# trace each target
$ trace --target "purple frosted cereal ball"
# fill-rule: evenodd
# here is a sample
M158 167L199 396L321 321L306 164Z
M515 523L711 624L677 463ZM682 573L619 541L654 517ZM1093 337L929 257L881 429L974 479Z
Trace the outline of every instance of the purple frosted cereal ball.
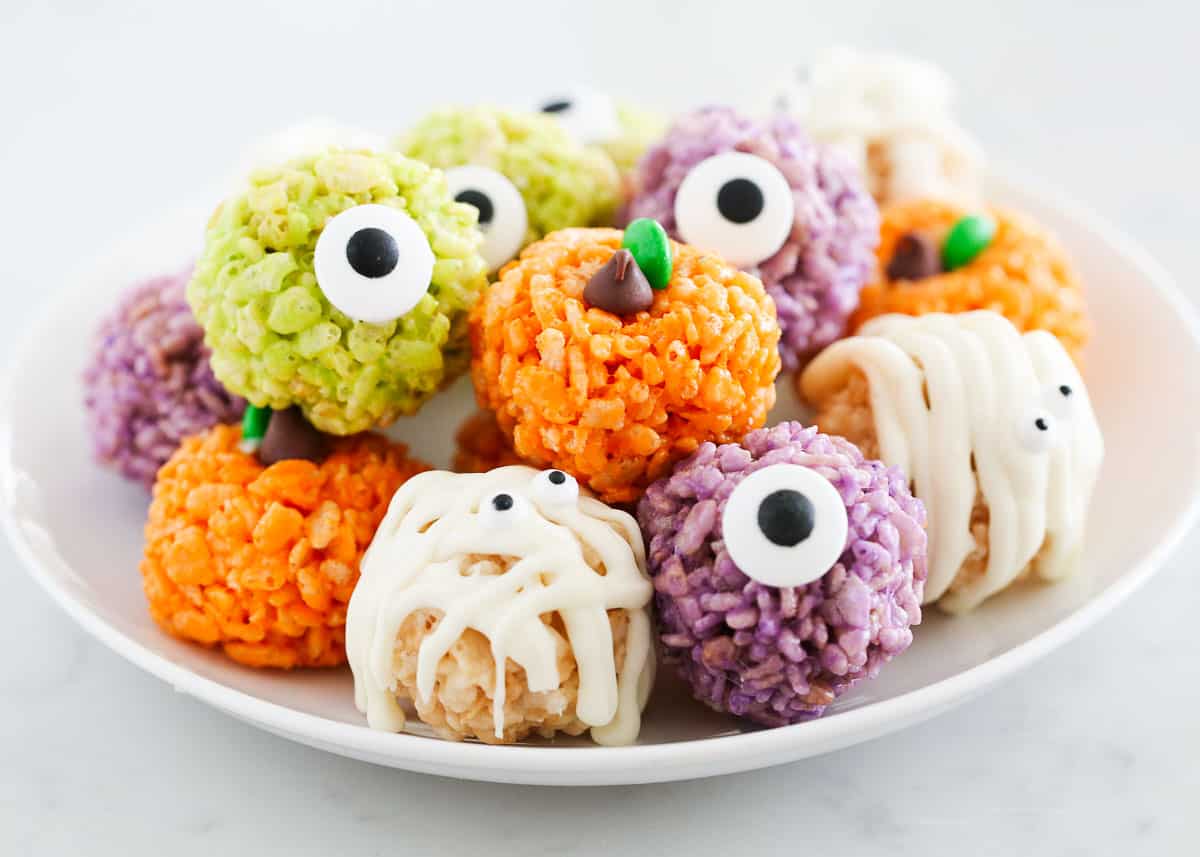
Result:
M742 444L704 444L668 476L652 484L638 505L638 518L646 538L649 569L654 581L660 636L668 661L675 663L697 698L714 709L774 727L813 718L858 681L875 676L882 665L911 645L913 625L919 624L926 571L925 511L899 470L865 458L852 443L791 421L747 434Z
M94 456L99 462L118 471L121 475L150 487L160 466L171 456L183 438L204 431L217 423L237 422L244 408L244 400L227 393L214 377L209 366L209 351L203 342L203 334L183 295L192 270L184 271L151 279L128 292L96 332L93 358L84 373L85 406Z
M873 270L874 252L879 240L879 211L858 170L838 152L812 142L795 120L781 115L765 121L742 116L729 107L703 108L677 119L664 138L645 153L632 178L633 193L622 214L625 221L643 217L657 219L673 237L715 252L738 266L757 272L775 302L783 337L779 345L784 369L793 371L806 357L844 335L848 319L857 306L859 290Z

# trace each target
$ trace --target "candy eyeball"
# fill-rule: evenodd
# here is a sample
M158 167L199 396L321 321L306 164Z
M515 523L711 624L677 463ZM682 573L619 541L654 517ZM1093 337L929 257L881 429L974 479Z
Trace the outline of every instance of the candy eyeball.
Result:
M569 134L584 145L603 143L619 136L621 132L620 120L616 106L611 97L603 93L585 89L555 95L544 100L537 108L542 113L556 118Z
M473 206L478 210L478 224L484 235L484 243L481 252L490 271L495 271L516 256L523 244L528 230L528 217L524 200L513 183L498 171L482 166L469 165L447 169L446 176L450 192L455 201Z
M1058 446L1062 439L1058 418L1046 407L1038 405L1029 409L1022 416L1017 426L1018 438L1021 444L1027 451L1037 454L1048 452Z
M313 265L319 287L332 305L353 320L374 323L388 322L409 312L429 289L435 260L430 244L418 224L402 210L379 204L365 204L346 209L327 222L315 245Z
M1068 382L1063 383L1051 384L1043 391L1042 400L1050 411L1060 420L1069 420L1073 412L1077 396L1074 385Z
M683 180L676 195L674 211L679 234L685 242L717 252L733 265L744 268L755 266L773 256L784 244L791 232L794 220L794 200L791 188L780 170L765 159L744 152L725 152L708 158L696 165Z
M760 583L778 587L801 586L821 577L831 569L845 549L848 530L848 519L844 502L831 482L812 469L792 464L777 464L755 471L736 485L727 502L722 520L722 537L730 557L742 572Z
M518 494L507 491L499 491L483 499L480 503L478 510L478 516L485 527L501 529L512 526L527 516L529 509L527 500Z
M533 481L532 492L534 500L539 506L550 507L562 507L575 505L579 498L579 487L575 478L560 469L543 470L536 475Z

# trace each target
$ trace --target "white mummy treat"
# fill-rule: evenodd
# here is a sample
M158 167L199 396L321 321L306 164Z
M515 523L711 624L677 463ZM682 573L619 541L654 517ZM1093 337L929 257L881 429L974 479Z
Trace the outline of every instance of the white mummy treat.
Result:
M564 472L509 465L483 474L424 473L408 481L397 493L361 564L361 576L349 605L346 633L347 656L355 678L355 702L373 728L400 732L407 720L398 698L411 698L421 718L447 738L476 737L487 742L510 742L535 732L547 737L557 731L578 734L588 729L598 744L630 744L636 739L655 670L648 606L652 595L640 530L632 517L581 493L576 481Z
M888 53L862 53L846 48L835 48L823 56L810 68L799 72L777 93L771 107L800 116L813 137L845 151L866 174L872 193L881 204L920 197L941 199L970 207L980 203L979 180L984 159L977 144L952 117L953 85L941 69L926 62Z
M1078 567L1087 508L1103 456L1103 440L1081 376L1058 340L1042 330L1022 334L1007 320L994 312L980 311L956 315L880 316L860 328L859 335L834 343L809 365L800 378L801 393L818 408L817 420L823 431L844 435L908 474L928 513L929 571L924 597L955 613L970 610L1029 571L1046 580L1060 580Z

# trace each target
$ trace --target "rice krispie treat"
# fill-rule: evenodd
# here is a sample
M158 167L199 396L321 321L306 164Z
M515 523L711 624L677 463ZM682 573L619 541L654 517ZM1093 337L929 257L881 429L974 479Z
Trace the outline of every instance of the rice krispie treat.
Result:
M772 726L818 717L839 696L862 679L874 677L882 666L912 643L912 626L921 622L921 601L926 574L925 512L900 471L866 457L850 442L792 422L749 433L741 444L705 444L666 477L652 484L639 504L638 517L648 542L649 566L655 587L660 639L668 660L676 665L698 700L716 709Z
M531 463L565 469L608 503L634 502L646 486L706 440L729 441L762 424L775 400L779 331L772 302L758 280L713 255L669 240L654 221L642 221L625 230L577 229L559 231L528 247L488 290L471 314L472 376L480 406L491 409L517 456Z
M954 86L943 70L928 62L890 53L865 53L842 47L827 52L808 69L798 69L775 98L772 108L799 117L813 137L846 153L867 179L871 191L880 205L916 198L935 198L971 207L980 203L984 159L978 143L958 124L953 115Z
M663 132L666 123L661 116L628 103L615 100L605 93L589 89L576 89L571 91L554 94L542 100L535 109L556 119L578 140L587 145L601 147L612 159L623 177L630 173L646 150Z
M857 305L859 290L870 274L879 228L878 210L856 170L839 155L812 142L794 119L780 115L764 122L741 115L729 107L708 107L677 118L663 139L648 150L633 177L633 194L623 211L626 219L645 217L657 219L673 237L720 256L760 277L776 306L783 335L779 346L785 370L796 369L803 359L844 334L847 321Z
M561 228L611 224L620 196L620 179L613 161L604 151L584 145L549 115L487 107L441 109L424 118L400 138L396 147L406 155L445 170L453 197L476 207L485 239L483 252L490 270L497 270L527 244Z
M333 149L253 172L243 192L225 201L212 216L187 297L205 331L215 375L227 388L260 407L283 409L297 404L317 429L343 436L388 423L415 410L467 366L466 315L487 282L475 209L454 201L442 174L422 163L394 154Z
M448 739L476 738L487 743L512 743L528 736L579 735L588 730L599 744L630 744L636 739L653 680L655 660L649 611L652 588L646 575L643 545L635 520L581 493L577 482L563 471L510 466L482 474L423 473L397 492L363 562L362 579L350 602L346 646L354 676L356 704L373 728L400 732L407 722L399 700L411 700L420 719Z
M1066 251L1051 234L1021 215L996 208L977 213L932 200L916 200L885 207L874 275L862 290L860 306L851 323L855 329L874 316L891 312L916 315L932 312L996 311L1006 317L1021 330L1045 329L1056 336L1077 361L1090 335L1091 325L1087 315L1082 287Z
M503 466L523 463L511 447L511 440L500 428L492 411L478 410L462 422L455 434L455 451L451 469L458 473L482 473Z
M953 315L934 313L917 317L886 315L867 322L858 335L831 345L808 366L800 378L801 393L818 408L816 419L823 432L842 435L860 446L865 454L902 469L912 480L913 492L925 502L928 514L930 569L924 597L952 612L966 612L1019 579L1031 575L1053 582L1078 569L1088 505L1103 457L1103 440L1083 382L1064 346L1046 331L1022 333L1003 317L987 310Z
M145 530L146 547L140 568L152 618L169 634L207 646L218 646L233 660L255 667L333 666L343 663L347 603L359 577L359 561L398 486L426 466L406 457L406 449L374 434L326 439L322 450L297 410L274 413L258 451L246 451L242 430L236 425L218 425L205 433L189 437L159 472ZM313 452L315 461L295 456ZM245 422L255 422L253 410Z
M150 489L156 473L186 437L203 432L215 424L239 420L244 406L243 400L226 392L210 370L208 349L203 343L203 334L183 296L192 271L190 267L177 273L153 278L127 292L96 332L92 357L83 374L86 415L95 460Z

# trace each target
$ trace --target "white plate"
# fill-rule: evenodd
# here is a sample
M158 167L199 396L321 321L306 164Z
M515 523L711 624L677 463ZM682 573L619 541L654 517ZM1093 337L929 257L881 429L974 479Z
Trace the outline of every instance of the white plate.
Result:
M996 598L969 616L952 619L930 609L911 650L843 699L821 720L778 729L750 730L691 701L665 669L648 710L638 746L604 749L579 740L509 747L447 742L421 734L389 734L368 730L353 705L349 670L278 673L245 669L211 652L173 640L157 630L146 612L137 568L146 495L90 463L82 422L78 379L96 320L134 279L174 268L196 251L207 210L184 210L138 232L100 264L90 266L65 289L17 350L0 401L0 476L6 532L35 578L86 630L129 660L196 698L281 736L343 755L401 768L461 778L539 784L611 784L674 780L739 771L792 761L867 740L938 714L1038 660L1114 608L1157 569L1196 517L1200 464L1200 323L1167 275L1135 245L1089 214L1020 183L996 182L994 199L1026 211L1055 230L1074 255L1086 280L1098 333L1088 355L1088 386L1106 436L1107 458L1094 502L1082 575L1058 586L1029 586ZM448 462L452 429L471 407L470 390L461 383L395 430L423 458L443 466ZM798 415L795 403L780 403L771 421Z

